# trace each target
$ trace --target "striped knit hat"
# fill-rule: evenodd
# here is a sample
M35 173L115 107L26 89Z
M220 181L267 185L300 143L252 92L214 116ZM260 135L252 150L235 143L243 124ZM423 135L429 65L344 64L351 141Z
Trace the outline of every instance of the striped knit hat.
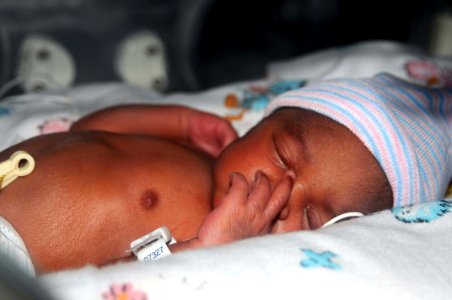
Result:
M416 203L442 199L452 176L452 88L432 88L424 87L407 82L387 74L381 74L369 79L342 79L313 83L303 88L286 93L273 100L267 110L267 114L281 107L298 107L315 111L328 117L346 126L359 138L377 159L384 171L392 188L394 200L393 206L398 207Z

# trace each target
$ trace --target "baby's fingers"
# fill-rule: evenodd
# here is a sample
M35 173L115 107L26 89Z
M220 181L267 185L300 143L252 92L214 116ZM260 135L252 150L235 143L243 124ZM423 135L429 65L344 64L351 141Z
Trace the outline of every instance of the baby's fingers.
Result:
M271 192L271 184L269 178L261 171L256 171L255 178L251 186L248 199L248 205L250 205L254 208L256 212L262 213L265 209L270 198Z
M272 193L265 209L264 214L265 218L270 221L273 221L284 208L289 200L293 186L294 181L292 173L286 173L282 180L278 184L275 188Z
M229 201L237 202L242 204L246 202L248 195L249 187L248 182L244 176L242 174L238 173L232 173L230 176L230 188L227 195Z

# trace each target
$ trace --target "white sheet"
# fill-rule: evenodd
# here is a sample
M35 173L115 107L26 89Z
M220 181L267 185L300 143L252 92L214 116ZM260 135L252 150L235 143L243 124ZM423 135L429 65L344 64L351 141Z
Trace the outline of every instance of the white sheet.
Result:
M183 252L153 263L133 263L113 266L97 269L92 267L43 276L38 280L58 299L119 299L119 293L125 289L130 298L124 299L245 299L249 297L253 299L398 299L450 299L452 295L452 277L450 273L452 266L452 202L441 201L422 205L401 211L386 211L374 215L351 220L315 231L299 232L255 238L220 247ZM132 292L143 295L143 298L131 298Z

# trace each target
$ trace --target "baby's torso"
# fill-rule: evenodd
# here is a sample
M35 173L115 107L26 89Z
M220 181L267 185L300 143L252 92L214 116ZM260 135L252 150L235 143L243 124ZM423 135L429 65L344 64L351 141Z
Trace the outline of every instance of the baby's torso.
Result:
M95 132L83 132L81 133L66 133L44 136L23 143L1 154L0 159L5 160L16 150L28 151L35 158L36 164L34 172L26 177L17 180L0 193L0 214L11 222L24 240L32 256L41 257L41 264L56 264L58 260L42 253L42 249L52 247L55 257L72 251L75 261L88 261L97 264L123 256L131 241L165 224L177 240L184 240L196 236L199 227L211 208L212 180L211 161L203 155L175 143L156 138Z
M198 229L205 217L211 210L212 187L213 183L212 172L212 160L205 155L173 142L162 139L142 136L132 136L116 135L109 141L115 148L111 153L113 162L103 161L108 169L106 179L111 176L108 172L112 173L120 189L121 198L128 198L123 205L137 210L137 214L142 214L145 219L152 215L154 225L150 226L147 230L152 230L159 226L166 225L176 239L183 240L196 236ZM133 220L136 220L137 215L133 214ZM110 186L110 181L105 185Z

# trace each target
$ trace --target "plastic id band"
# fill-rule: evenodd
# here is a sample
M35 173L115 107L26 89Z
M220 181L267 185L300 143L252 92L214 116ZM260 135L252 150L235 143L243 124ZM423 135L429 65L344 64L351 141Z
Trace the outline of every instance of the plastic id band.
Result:
M151 261L160 259L167 256L172 255L167 245L174 241L171 236L169 229L165 226L163 226L150 233L134 241L130 244L131 250L139 261Z

